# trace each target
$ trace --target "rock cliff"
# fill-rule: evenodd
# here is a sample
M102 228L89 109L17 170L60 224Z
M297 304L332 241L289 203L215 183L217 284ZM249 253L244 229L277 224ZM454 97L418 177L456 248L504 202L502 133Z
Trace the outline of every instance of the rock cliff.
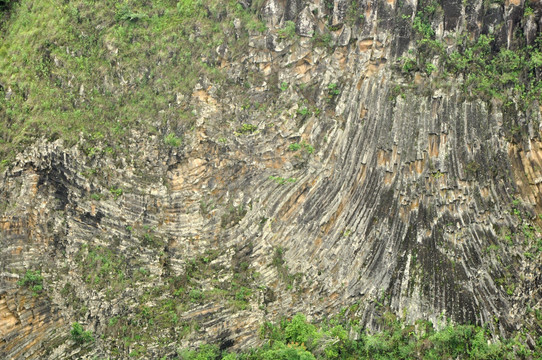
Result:
M238 5L254 11L267 26L262 33L235 23L231 34L249 32L245 52L236 54L225 44L212 53L226 81L219 83L202 75L190 94L181 95L192 111L193 122L178 125L180 140L131 128L123 135L123 152L110 155L105 142L97 141L90 153L84 145L44 137L26 146L0 177L0 352L7 358L76 358L141 356L151 358L174 354L177 349L211 341L224 348L243 349L259 345L258 329L263 322L303 312L316 321L348 307L370 328L378 328L377 316L387 310L407 320L450 318L453 322L486 325L496 334L507 335L521 330L539 332L541 323L533 313L542 307L541 181L542 171L539 94L531 99L539 80L540 66L534 59L527 73L517 72L523 90L512 89L514 81L482 87L484 82L506 76L497 66L487 77L479 68L451 64L454 53L468 64L497 58L505 50L518 54L528 47L532 55L538 48L542 5L538 1L508 0L425 1L269 0L262 3L242 1ZM77 321L95 335L93 346L77 344L70 336L70 324ZM36 292L18 284L27 270L42 270L43 290ZM476 53L478 39L489 38L487 53ZM475 49L473 57L466 59L469 46Z

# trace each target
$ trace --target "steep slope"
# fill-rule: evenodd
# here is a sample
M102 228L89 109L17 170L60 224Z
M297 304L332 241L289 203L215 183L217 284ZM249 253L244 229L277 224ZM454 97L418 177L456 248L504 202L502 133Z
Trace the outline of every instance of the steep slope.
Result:
M367 327L378 329L378 317L387 310L406 320L450 318L455 322L485 325L497 336L523 331L529 347L540 330L542 250L540 229L542 157L540 138L539 2L442 1L438 2L271 0L210 5L188 1L106 7L81 1L54 7L27 0L14 5L4 26L3 57L21 67L17 71L3 59L0 83L4 91L1 145L5 169L0 180L0 352L11 358L128 357L154 358L205 342L242 350L259 344L258 330L263 322L303 312L318 320L356 303L355 314ZM70 335L70 324L77 321L94 334L94 345L78 344ZM17 283L28 270L42 270L43 291L33 291ZM15 48L20 40L40 49L38 57ZM66 15L54 26L47 14Z

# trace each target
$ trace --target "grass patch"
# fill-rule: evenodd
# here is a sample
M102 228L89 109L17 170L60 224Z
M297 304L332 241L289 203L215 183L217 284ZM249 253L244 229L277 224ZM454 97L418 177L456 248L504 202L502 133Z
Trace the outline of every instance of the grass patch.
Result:
M0 166L4 168L13 161L16 154L40 137L45 137L50 140L63 139L68 146L79 143L82 136L86 149L100 143L115 148L129 139L132 128L148 133L154 133L166 123L181 128L186 119L191 117L188 100L199 78L203 75L219 86L226 78L219 68L214 51L218 45L226 45L232 58L242 54L247 44L249 28L261 31L265 27L251 8L243 9L234 1L195 1L191 0L142 2L129 0L119 1L106 0L100 1L75 0L70 2L21 0L11 4L10 15L1 27L0 64ZM241 20L243 30L239 39L226 35L232 32L235 17ZM168 133L163 133L167 145L180 146L180 139Z

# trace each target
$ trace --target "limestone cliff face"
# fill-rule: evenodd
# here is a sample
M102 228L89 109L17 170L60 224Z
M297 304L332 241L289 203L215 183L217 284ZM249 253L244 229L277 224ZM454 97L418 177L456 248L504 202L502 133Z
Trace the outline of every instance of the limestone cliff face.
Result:
M397 63L417 46L411 24L421 5L415 1L267 0L259 11L269 27L265 34L252 34L246 55L232 63L224 49L216 49L230 80L241 83L250 78L251 84L244 95L201 78L190 99L198 118L192 129L186 129L181 148L167 147L161 137L132 132L124 157L88 156L76 147L68 148L61 142L40 141L18 156L17 162L0 177L0 352L8 358L126 357L144 347L148 357L172 354L179 348L212 341L224 347L244 348L258 344L257 331L262 322L302 312L317 320L350 305L369 327L379 326L374 320L382 311L391 311L408 320L450 318L455 322L486 324L498 334L539 326L526 309L540 309L542 302L541 252L535 250L539 237L537 212L541 210L542 148L539 136L540 111L536 104L526 110L508 111L501 101L465 96L461 76L439 85L423 70L406 76ZM436 36L453 49L452 33L494 34L497 47L512 47L520 41L533 42L540 29L538 2L528 3L535 14L523 16L526 4L518 0L493 3L474 1L441 1L442 12L432 20ZM42 269L45 289L36 296L16 283L26 269ZM69 337L69 325L77 320L97 338L93 346L77 345ZM296 22L296 36L280 36L288 21ZM510 124L521 130L521 136L510 133Z

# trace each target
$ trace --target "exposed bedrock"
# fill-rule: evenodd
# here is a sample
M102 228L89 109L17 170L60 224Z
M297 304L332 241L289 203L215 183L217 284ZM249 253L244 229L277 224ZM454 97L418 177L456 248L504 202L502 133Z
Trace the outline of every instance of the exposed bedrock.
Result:
M397 67L397 59L414 46L408 17L417 11L416 1L358 1L364 20L347 24L351 1L267 1L261 10L270 29L267 34L251 36L249 52L224 70L238 82L251 70L263 74L262 84L239 94L224 88L225 96L216 96L215 85L202 80L191 97L198 118L193 129L185 132L182 148L167 147L161 137L132 132L126 152L114 160L102 154L92 157L77 148L44 140L28 148L0 178L0 353L10 358L59 358L127 355L138 345L124 343L110 319L127 319L151 339L174 339L162 346L146 342L149 356L173 354L176 349L211 342L238 349L259 345L258 329L262 322L302 312L317 320L359 302L357 311L369 328L378 328L377 316L388 310L407 320L449 318L458 323L486 324L497 334L509 334L524 327L537 327L524 312L542 307L541 253L531 253L531 237L539 238L537 212L541 210L542 144L539 139L540 110L526 113L495 100L469 98L461 89L461 77L439 88L423 73L405 77ZM514 42L514 30L524 25L515 12L524 5L517 0L483 9L482 1L443 1L438 36L463 29L478 34L494 27L501 47ZM188 290L197 286L205 301L195 295L172 311L190 331L175 324L159 330L135 315L154 309L174 295L157 290L177 282ZM42 269L44 289L36 296L16 283L27 269ZM69 336L70 325L77 320L97 338L92 346L79 348ZM333 28L333 49L316 48L311 37L326 25ZM287 21L296 21L297 38L278 41L275 31ZM236 281L252 291L245 305L233 302ZM265 109L247 110L242 106L244 98L267 105ZM538 31L538 9L526 25L528 32ZM522 130L522 138L510 133L510 124ZM109 261L111 270L93 271ZM242 133L242 124L253 124L252 130ZM190 271L189 280L178 280ZM284 81L288 89L278 90Z

